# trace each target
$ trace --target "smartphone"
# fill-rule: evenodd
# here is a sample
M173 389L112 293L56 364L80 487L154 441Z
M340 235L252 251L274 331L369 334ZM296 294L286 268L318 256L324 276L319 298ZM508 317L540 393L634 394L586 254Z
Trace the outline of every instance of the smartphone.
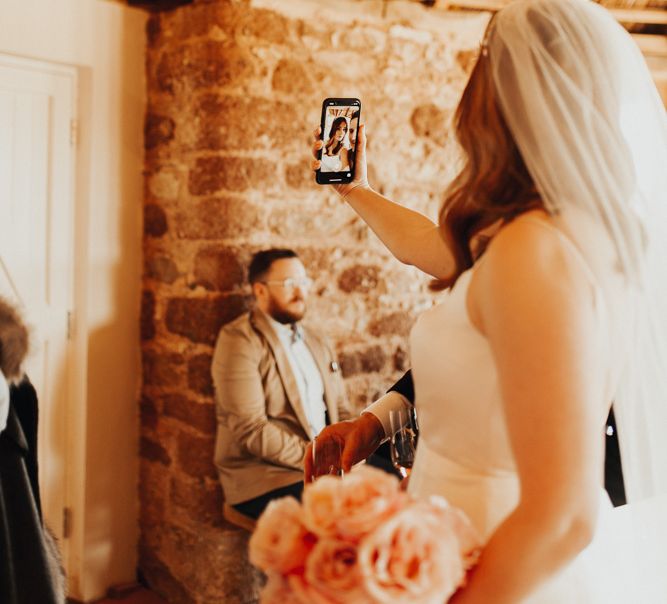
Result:
M321 139L324 143L320 154L321 166L316 172L316 183L321 184L329 184L350 183L355 177L355 162L357 142L357 135L360 122L361 102L356 98L326 98L322 103L321 124Z

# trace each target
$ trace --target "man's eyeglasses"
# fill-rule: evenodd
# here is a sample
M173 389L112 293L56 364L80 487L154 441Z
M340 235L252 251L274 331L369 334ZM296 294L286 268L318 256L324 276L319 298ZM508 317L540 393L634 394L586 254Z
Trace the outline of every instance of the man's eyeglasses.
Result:
M270 280L260 282L266 285L276 285L282 287L287 290L292 290L298 287L305 290L309 289L312 285L312 280L308 278L304 278L296 279L292 278L288 278L283 280Z

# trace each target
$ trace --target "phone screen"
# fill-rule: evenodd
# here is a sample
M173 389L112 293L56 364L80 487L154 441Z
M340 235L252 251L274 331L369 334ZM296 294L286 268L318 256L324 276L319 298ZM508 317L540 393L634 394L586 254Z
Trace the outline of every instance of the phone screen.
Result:
M321 155L321 167L316 173L316 179L318 183L323 184L351 182L354 178L354 171L357 141L357 136L360 120L361 104L358 98L326 98L322 106L321 133L323 144Z

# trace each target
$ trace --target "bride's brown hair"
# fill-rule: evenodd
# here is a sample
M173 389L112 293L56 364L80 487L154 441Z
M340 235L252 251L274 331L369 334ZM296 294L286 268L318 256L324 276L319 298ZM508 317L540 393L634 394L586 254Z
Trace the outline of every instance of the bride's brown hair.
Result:
M452 287L464 271L471 267L479 253L472 250L471 242L477 233L499 221L506 222L527 210L544 207L529 173L498 105L490 62L484 47L473 69L454 116L455 133L464 155L464 166L447 189L439 215L439 222L442 234L453 253L456 266L454 274L446 280L435 280L430 286L432 290L441 290Z

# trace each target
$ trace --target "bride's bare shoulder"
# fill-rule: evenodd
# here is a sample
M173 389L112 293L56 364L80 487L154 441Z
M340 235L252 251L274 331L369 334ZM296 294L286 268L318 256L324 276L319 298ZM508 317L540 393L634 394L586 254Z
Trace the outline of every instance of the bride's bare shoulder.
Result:
M523 270L538 270L545 267L545 263L553 271L557 266L558 259L564 257L563 250L563 236L547 213L541 210L531 210L519 216L498 230L487 247L483 264L493 266L494 270L506 270L512 272Z
M529 296L573 296L579 300L578 293L590 298L592 283L581 253L576 251L571 240L556 225L554 220L546 212L537 210L524 213L499 229L489 244L474 275L470 294L481 302L489 298L515 303L517 298Z

